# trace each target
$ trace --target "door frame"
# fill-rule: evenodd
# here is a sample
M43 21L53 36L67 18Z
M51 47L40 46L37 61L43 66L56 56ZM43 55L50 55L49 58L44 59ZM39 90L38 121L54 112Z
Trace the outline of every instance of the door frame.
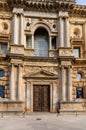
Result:
M29 108L32 113L33 111L33 95L34 97L33 92L33 86L36 85L49 85L50 87L50 112L53 112L53 83L51 82L40 82L42 83L38 82L28 82L27 80L27 101L26 102L27 106L27 110Z

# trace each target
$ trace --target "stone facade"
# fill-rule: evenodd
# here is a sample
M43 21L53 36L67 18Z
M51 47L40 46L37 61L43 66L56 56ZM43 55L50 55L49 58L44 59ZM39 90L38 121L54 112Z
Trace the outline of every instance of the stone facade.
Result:
M63 112L78 111L82 112L86 111L86 52L86 6L76 5L74 0L16 0L0 0L0 73L3 71L5 72L4 76L0 75L0 87L4 87L3 98L1 96L0 103L0 111L27 111L34 112L34 95L33 93L34 89L34 85L41 85L46 87L47 85L50 87L50 91L49 106L50 106L49 111L52 112L58 112L56 111ZM38 44L36 40L43 38L40 34L40 30L43 36L47 35L48 41L48 48L46 52L43 50L43 55L40 51L38 55L38 53L36 50L44 47L40 47L36 48ZM46 39L42 39L43 42L47 42ZM44 55L48 52L48 56ZM43 31L46 33L42 33ZM27 42L27 38L29 39ZM5 45L5 47L2 46ZM28 42L28 47L27 45Z

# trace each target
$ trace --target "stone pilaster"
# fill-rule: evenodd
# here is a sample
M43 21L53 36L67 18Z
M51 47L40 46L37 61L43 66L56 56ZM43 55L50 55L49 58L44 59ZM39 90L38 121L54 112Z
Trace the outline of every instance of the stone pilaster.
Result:
M68 100L71 101L72 101L72 71L71 67L68 67Z
M84 43L85 47L84 45L84 54L83 52L85 59L86 57L86 21L83 25L83 31Z
M20 16L20 22L21 20L20 24L21 22L20 29L20 44L22 44L23 46L24 42L24 19L22 13Z
M53 84L53 112L56 112L57 111L57 107L58 97L58 89L57 85L58 87L57 83L58 82L54 83Z
M61 82L62 94L62 101L66 101L66 92L65 79L65 70L63 66L61 68Z
M14 64L11 65L10 80L9 88L10 90L10 99L12 100L16 100L16 96L15 83L15 79L14 74L15 76L14 71Z
M27 94L26 97L27 109L31 109L31 83L29 82L26 83L27 87L26 85L27 88L25 89L27 90L26 93Z
M65 26L64 33L64 37L65 47L70 47L69 36L69 24L68 17L66 17L65 20Z
M13 26L12 24L13 28L13 32L12 30L13 34L12 36L13 36L12 40L13 38L13 44L18 44L18 33L17 28L18 30L17 21L17 15L18 14L14 13L13 20Z
M18 100L22 100L21 97L21 79L22 81L21 76L21 65L19 63L18 68L18 83L17 87L18 91Z
M64 42L63 44L64 39L63 28L63 22L62 17L59 17L59 45L60 47L64 47Z
M24 41L24 23L23 19L24 21L23 14L23 8L13 8L13 14L14 12L13 21L13 26L12 24L13 28L13 33L14 31L13 36L13 43L16 44L25 44L23 43Z

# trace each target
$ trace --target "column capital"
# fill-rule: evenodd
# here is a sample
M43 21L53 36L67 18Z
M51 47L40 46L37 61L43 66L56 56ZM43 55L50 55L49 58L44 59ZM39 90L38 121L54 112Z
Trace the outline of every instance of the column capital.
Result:
M9 63L9 65L10 67L14 65L14 63Z
M18 64L19 67L23 67L23 64Z
M59 65L60 69L64 69L65 66L61 65L60 66Z
M68 12L63 11L59 11L58 16L61 17L69 17L69 16Z
M63 19L68 20L68 18L70 17L66 16L62 15L64 16L59 16L58 19Z
M68 69L72 69L72 65L70 65L69 64Z
M66 67L63 65L61 65L61 69L64 69Z

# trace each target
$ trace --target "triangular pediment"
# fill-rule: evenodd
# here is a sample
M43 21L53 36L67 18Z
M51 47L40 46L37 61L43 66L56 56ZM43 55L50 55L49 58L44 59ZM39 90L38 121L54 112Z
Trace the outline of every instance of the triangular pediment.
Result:
M55 74L48 71L42 70L40 71L36 71L36 72L24 75L24 78L58 78L58 75Z

